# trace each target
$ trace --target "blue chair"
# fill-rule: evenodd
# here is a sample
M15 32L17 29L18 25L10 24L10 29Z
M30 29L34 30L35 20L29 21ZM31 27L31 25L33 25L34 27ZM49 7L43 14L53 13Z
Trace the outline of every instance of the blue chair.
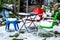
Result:
M16 20L11 20L7 18L9 17L6 17L6 11L8 10L2 9L2 14L3 16L6 21L6 25L5 30L9 30L9 25L12 23L14 25L14 29L16 32L19 28L18 25L18 21ZM13 15L12 14L12 16L13 16Z

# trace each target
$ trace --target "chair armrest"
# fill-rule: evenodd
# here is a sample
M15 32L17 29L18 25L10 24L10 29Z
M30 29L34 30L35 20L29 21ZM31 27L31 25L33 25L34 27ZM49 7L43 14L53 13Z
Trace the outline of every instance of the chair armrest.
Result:
M6 20L12 21L17 20L16 18L7 18Z
M37 15L41 15L43 14L39 14Z
M49 18L50 19L54 17L43 17L45 18Z
M31 13L35 13L38 14L36 12L29 12Z

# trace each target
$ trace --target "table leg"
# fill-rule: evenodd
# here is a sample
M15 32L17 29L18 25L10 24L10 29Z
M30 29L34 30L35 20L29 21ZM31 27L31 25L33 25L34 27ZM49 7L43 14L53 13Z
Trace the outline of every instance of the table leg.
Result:
M29 26L28 27L32 26L31 25L32 23L35 27L35 30L39 31L38 30L38 29L35 24L33 20L32 19L30 20L32 20ZM34 19L35 19L37 15L35 15ZM30 17L31 18L31 15Z
M27 31L28 32L29 32L25 24L26 23L26 19L24 23L24 21L25 20L22 20L23 24L20 29L19 32L20 32L24 25Z

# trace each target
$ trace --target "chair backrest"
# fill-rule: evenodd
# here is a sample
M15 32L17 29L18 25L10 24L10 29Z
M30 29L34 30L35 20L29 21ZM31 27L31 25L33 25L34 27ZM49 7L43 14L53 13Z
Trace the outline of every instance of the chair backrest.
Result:
M54 23L56 21L58 14L58 12L56 12L53 19L52 26L51 26L53 29Z
M34 8L33 12L38 13L38 15L42 20L43 10L39 7L35 7L37 8Z
M7 18L5 13L5 9L2 9L2 16L5 18Z
M39 28L53 28L54 26L54 22L56 21L58 14L58 12L56 12L53 18L52 25L50 26L45 26L41 25L37 27Z
M53 20L56 20L58 15L58 12L56 12L54 16Z

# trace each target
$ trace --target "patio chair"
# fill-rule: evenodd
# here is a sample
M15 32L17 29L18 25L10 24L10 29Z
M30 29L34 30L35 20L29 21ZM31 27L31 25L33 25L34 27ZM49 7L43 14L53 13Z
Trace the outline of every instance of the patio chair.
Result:
M3 16L6 21L6 25L5 30L9 30L9 25L12 24L13 24L15 29L13 30L17 31L19 29L17 19L15 18L8 18L6 15L7 12L6 11L8 10L2 9L2 14ZM13 16L13 15L12 14L12 16Z
M33 20L32 19L28 19L26 20L33 21L39 22L42 18L43 12L43 11L40 7L36 7L36 9L35 7L31 13L33 16L32 17L35 15L33 14L38 14L36 15L40 18L38 19L35 20L34 17Z
M45 25L39 25L38 28L53 28L54 26L54 21L55 23L58 15L58 12L56 12L53 18L52 24L49 26L50 25L46 26L47 25L43 26ZM46 25L46 22L45 23Z
M32 17L35 15L33 14L37 14L38 17L37 18L39 17L39 19L35 19L36 17L36 16L33 18L27 19L27 21L30 21L31 22L29 26L30 28L31 24L35 25L33 26L37 28L35 23L33 22L38 22L42 19L43 11L40 7L36 7L35 10L34 8L31 14L32 14Z
M36 7L33 11L33 12L37 13L40 18L42 19L43 12L42 8L38 7Z

